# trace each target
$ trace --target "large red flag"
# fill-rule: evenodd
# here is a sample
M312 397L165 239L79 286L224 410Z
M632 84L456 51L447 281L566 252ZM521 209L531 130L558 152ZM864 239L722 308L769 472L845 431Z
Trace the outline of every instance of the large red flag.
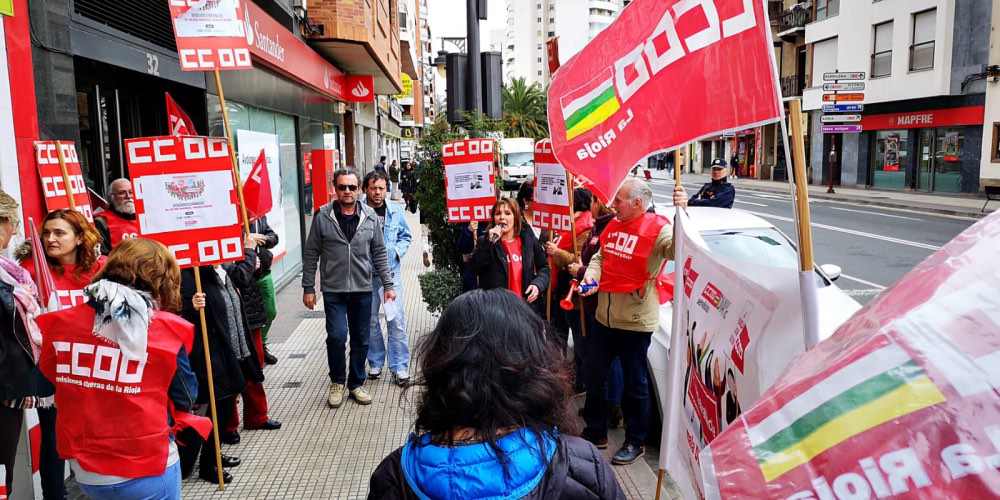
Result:
M169 131L170 135L178 136L191 135L197 135L192 121L187 115L172 98L168 92L165 92Z
M650 153L671 150L690 142L731 130L746 128L777 120L784 113L772 63L772 49L764 2L752 0L636 0L623 10L619 19L556 72L548 93L548 118L553 148L560 163L573 174L591 181L597 194L608 201L633 166Z
M265 151L262 149L258 158L255 162L243 186L243 194L247 212L251 221L258 219L266 214L272 209L273 203L270 183L265 154Z

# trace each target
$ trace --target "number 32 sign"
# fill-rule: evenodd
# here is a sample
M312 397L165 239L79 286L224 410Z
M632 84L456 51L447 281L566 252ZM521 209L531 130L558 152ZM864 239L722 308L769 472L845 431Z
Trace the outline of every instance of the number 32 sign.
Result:
M161 242L173 252L181 267L208 265L244 259L241 228L237 212L237 197L231 173L228 141L223 138L188 136L167 136L132 139L124 141L136 199L136 214L139 225L140 236Z

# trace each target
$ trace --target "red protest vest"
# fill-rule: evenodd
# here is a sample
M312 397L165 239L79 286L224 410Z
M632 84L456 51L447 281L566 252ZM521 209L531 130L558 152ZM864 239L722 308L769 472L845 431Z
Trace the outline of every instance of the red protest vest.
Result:
M615 293L628 293L643 287L648 280L655 279L655 275L651 277L647 272L647 261L662 227L668 223L667 218L647 211L642 216L624 223L616 218L610 221L604 232L600 235L603 258L600 291Z
M83 292L84 288L89 285L93 276L102 269L108 258L104 256L100 256L92 269L88 272L83 273L78 281L74 274L76 265L63 265L63 274L51 272L59 300L62 308L69 308L86 302L86 297ZM39 283L38 278L35 274L35 265L32 257L21 262L21 267L26 269L34 282ZM47 261L43 261L41 265L47 265Z
M125 239L138 237L139 229L137 220L129 220L124 218L109 210L93 215L96 217L103 217L106 221L110 236L110 247L113 248L119 243Z
M134 360L121 361L121 352L113 345L92 335L95 312L86 304L40 316L37 321L45 339L39 364L43 374L56 385L55 402L60 411L57 417L57 447L61 458L77 460L82 468L93 473L134 478L162 475L166 469L169 443L168 406L168 388L176 370L177 355L182 347L190 351L193 340L193 325L173 314L158 310L149 328L147 352L148 358L144 365Z

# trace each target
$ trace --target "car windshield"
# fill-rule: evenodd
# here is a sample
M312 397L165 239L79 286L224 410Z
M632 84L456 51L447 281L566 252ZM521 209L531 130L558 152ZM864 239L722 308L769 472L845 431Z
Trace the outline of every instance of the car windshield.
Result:
M508 153L506 156L506 166L534 166L534 152L518 152L516 153Z
M713 252L736 259L781 268L798 269L798 256L795 248L789 240L776 228L760 228L708 231L701 233L709 248ZM822 288L831 284L817 269L814 274L817 288Z

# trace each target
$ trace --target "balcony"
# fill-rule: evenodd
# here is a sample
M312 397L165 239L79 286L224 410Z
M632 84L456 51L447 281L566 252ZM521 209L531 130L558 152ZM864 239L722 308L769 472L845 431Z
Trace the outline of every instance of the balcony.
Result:
M306 40L311 47L326 58L352 75L374 75L375 94L395 94L402 91L400 45L398 23L393 23L390 19L398 19L398 12L390 5L389 0L327 0L322 2L310 3L309 16L313 23L320 25L325 29L316 34L307 36Z
M780 83L782 95L783 98L797 97L802 96L803 91L811 80L809 73L801 76L797 75L786 76L780 78Z
M414 116L410 114L403 114L400 123L400 127L413 127L415 123Z
M804 36L805 26L812 21L812 14L811 9L797 6L784 11L778 16L777 25L778 36L783 40L787 42L794 42L797 36Z

